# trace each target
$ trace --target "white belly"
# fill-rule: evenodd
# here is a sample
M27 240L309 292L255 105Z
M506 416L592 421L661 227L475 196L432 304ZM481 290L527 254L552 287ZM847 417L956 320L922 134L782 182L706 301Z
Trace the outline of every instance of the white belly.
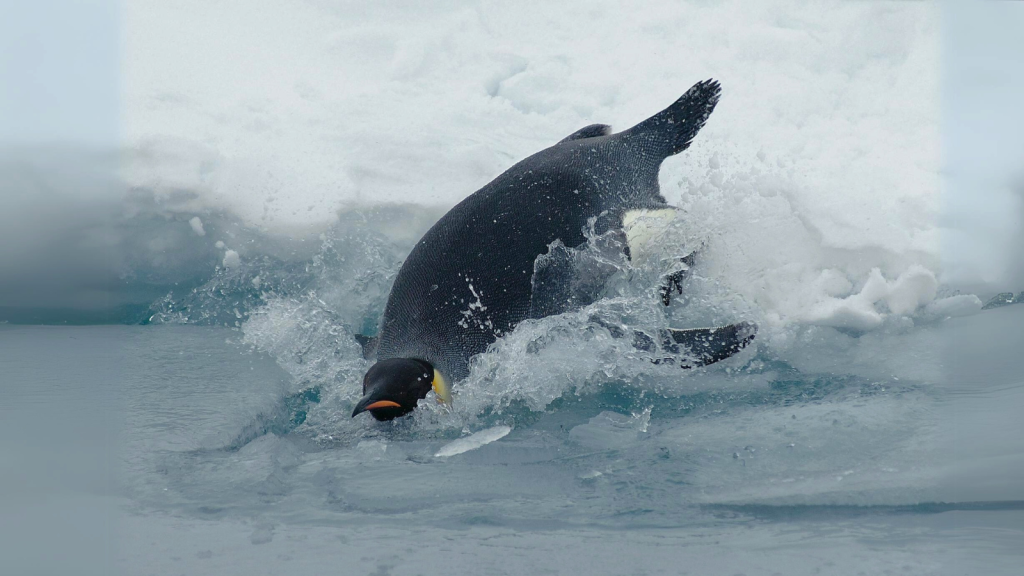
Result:
M663 240L667 231L678 214L679 210L675 208L664 208L666 209L642 210L635 210L627 211L623 217L623 227L630 253L630 259L635 265L643 262L653 254L660 252L657 248Z

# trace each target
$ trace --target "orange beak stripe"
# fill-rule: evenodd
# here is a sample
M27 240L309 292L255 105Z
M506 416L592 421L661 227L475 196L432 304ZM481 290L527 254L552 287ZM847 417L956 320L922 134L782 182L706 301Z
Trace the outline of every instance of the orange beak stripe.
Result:
M378 408L393 407L402 407L397 403L392 401L382 400L366 406L366 410L370 410Z

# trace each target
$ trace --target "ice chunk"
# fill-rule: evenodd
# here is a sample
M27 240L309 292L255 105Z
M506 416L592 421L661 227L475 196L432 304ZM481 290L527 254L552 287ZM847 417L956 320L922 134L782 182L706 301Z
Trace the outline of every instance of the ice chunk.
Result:
M887 281L878 268L872 269L860 292L844 298L827 297L809 310L804 319L813 324L866 331L878 328L884 323L886 315L875 306L883 301L891 314L899 316L911 315L921 307L934 301L938 285L934 273L920 265L912 265L892 282Z
M883 317L874 304L888 293L887 282L877 268L872 271L860 292L845 298L827 298L812 308L807 314L807 320L813 324L861 330L870 330L879 327L883 322Z
M238 253L234 250L228 249L225 253L222 264L225 268L232 268L236 267L240 265L240 258Z
M1019 294L1015 295L1011 292L1000 293L993 297L987 302L984 305L982 309L989 309L1024 302L1024 290Z
M605 411L592 418L585 424L578 425L570 431L569 436L575 441L588 447L600 449L617 449L634 444L640 437L646 433L650 422L651 407L639 413L628 415Z
M473 434L467 437L461 438L443 446L435 455L435 457L449 457L473 450L503 438L511 432L511 427L505 426L496 426Z
M934 274L920 265L913 265L898 277L896 281L892 284L886 297L886 302L891 312L900 315L906 315L912 313L920 306L931 302L935 297L938 284Z
M190 219L189 223L194 232L199 236L205 236L206 233L201 219L197 216Z
M922 315L926 318L945 318L971 315L978 312L983 309L981 301L976 295L956 295L950 297L939 299L931 302L925 306Z

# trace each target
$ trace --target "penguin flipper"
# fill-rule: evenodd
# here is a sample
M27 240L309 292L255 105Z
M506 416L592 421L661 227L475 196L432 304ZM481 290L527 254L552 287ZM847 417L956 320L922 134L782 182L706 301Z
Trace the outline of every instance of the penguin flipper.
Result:
M692 140L703 126L719 101L721 90L720 84L712 79L697 83L693 86L674 103L664 110L622 133L625 138L637 141L642 153L650 153L663 158L679 153L688 148Z
M612 133L612 128L610 125L600 124L591 124L574 132L560 141L559 144L566 142L608 135Z
M559 240L549 246L548 253L538 256L534 264L534 272L531 279L531 288L530 309L527 317L537 319L565 312L573 306L572 290L571 285L575 270L574 264L571 253Z
M368 336L361 334L355 334L354 336L356 340L362 347L362 354L364 359L372 359L376 354L379 343L379 338Z
M548 246L548 252L540 255L535 259L531 285L530 305L527 318L537 319L579 309L592 304L602 298L608 279L620 269L612 261L625 246L625 237L613 229L589 246L602 254L596 257L590 251L566 247L559 239Z
M681 329L668 329L661 331L662 345L665 350L675 353L686 353L693 359L680 365L684 368L693 368L718 362L734 355L747 346L756 337L757 325L749 322L740 322L735 324L712 328Z

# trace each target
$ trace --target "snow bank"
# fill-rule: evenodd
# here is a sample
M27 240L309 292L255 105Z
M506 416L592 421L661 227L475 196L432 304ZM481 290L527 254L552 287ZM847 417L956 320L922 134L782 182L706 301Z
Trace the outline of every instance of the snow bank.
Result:
M295 232L328 226L344 206L402 201L450 207L518 160L595 121L624 129L663 108L697 80L716 77L725 88L719 108L689 151L664 163L661 178L664 196L689 212L688 226L709 242L703 274L741 302L783 325L797 321L870 330L889 315L910 314L933 298L940 267L937 226L939 168L938 9L935 5L813 2L663 4L640 9L627 4L491 4L480 2L349 4L227 1L126 4L124 127L129 149L123 173L129 184L194 215L223 210L262 230Z

